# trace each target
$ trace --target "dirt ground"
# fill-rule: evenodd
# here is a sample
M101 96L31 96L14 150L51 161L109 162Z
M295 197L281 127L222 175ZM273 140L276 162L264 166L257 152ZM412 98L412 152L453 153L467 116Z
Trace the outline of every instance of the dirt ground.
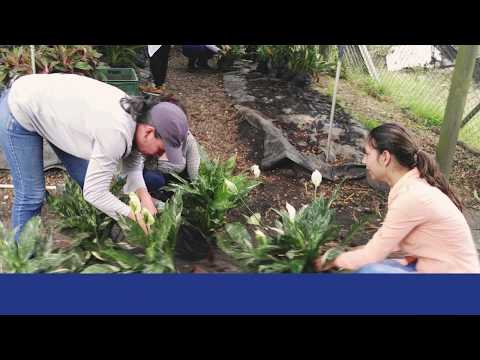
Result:
M249 128L245 127L238 118L232 101L226 94L223 87L223 73L215 71L188 72L185 59L175 47L171 52L166 85L167 92L172 93L186 105L192 133L210 157L224 160L237 153L237 171L248 171L251 166L259 163L262 147L261 137ZM261 178L262 184L253 191L247 203L252 210L261 214L265 223L272 224L277 216L271 209L283 209L286 201L298 208L310 201L313 196L313 187L310 182L310 174L299 167L290 166L262 172ZM371 214L372 218L365 230L354 239L353 245L364 244L379 227L385 213L387 196L372 189L365 180L354 180L345 182L334 205L337 213L337 221L347 230L352 223L362 215ZM392 104L374 99L366 95L343 80L339 88L340 105L346 110L383 121L397 121L413 126L411 118ZM473 189L480 189L480 180L478 173L480 158L459 147L455 157L452 182L463 197L468 205L474 208L478 206L473 198ZM236 269L226 256L217 252L214 263L205 260L193 263L179 261L177 264L180 271L217 272L230 272ZM0 218L4 224L8 224L13 195L12 190L0 189ZM433 152L438 136L430 131L423 130L415 126L415 131L421 138L426 150ZM63 173L58 170L51 170L46 173L47 186L63 183ZM335 189L336 184L324 180L318 191L328 196ZM325 95L331 78L320 76L317 89ZM241 219L243 214L249 215L245 208L232 211L229 217L231 221ZM0 177L0 184L12 184L9 172L1 172ZM41 215L51 223L55 223L54 219L45 208Z

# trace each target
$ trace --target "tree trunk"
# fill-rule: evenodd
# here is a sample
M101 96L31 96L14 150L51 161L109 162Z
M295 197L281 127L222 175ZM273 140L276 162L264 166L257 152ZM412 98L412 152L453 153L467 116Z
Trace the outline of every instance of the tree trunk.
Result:
M475 65L475 61L478 51L479 45L463 45L459 48L454 71L452 77L450 89L439 141L437 149L437 160L444 175L448 178L451 169L456 145L461 124L466 100L472 79L473 70Z

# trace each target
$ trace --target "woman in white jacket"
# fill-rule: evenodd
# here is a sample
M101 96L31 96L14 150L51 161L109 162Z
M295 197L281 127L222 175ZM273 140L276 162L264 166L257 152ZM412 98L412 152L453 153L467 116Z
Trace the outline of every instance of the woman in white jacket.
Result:
M147 99L133 104L125 92L111 85L90 78L72 74L36 74L24 76L15 81L11 87L2 93L0 101L0 144L10 167L14 185L15 193L12 215L12 226L19 232L30 218L40 213L45 195L45 181L43 171L43 138L48 141L74 180L82 187L84 198L95 207L115 219L121 215L135 218L128 207L110 192L110 184L120 164L127 175L126 191L137 193L144 207L154 214L156 210L142 175L144 156L160 156L166 154L170 162L182 164L184 160L181 146L186 140L189 131L186 115L180 107L169 102L148 103ZM142 112L141 118L134 115Z

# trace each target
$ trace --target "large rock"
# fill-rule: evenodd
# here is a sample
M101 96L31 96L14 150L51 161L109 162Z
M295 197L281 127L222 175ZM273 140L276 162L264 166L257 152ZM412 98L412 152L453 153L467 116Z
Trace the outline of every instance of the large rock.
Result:
M276 167L283 163L287 159L301 166L309 171L319 170L326 179L333 181L343 178L352 179L357 179L365 177L365 169L364 165L352 163L346 164L339 166L331 166L325 162L318 156L302 154L284 137L281 130L276 127L268 117L256 110L240 105L234 105L238 111L239 117L255 128L261 130L264 134L264 154L260 164L263 169L271 169Z
M260 162L262 168L269 169L284 165L286 159L299 165L310 171L320 170L325 178L334 181L343 177L350 179L365 178L365 167L361 162L363 155L363 139L366 132L361 130L358 123L354 122L350 123L348 118L334 122L331 133L332 135L331 148L336 157L343 159L343 166L333 166L325 162L325 154L317 155L300 152L283 134L282 130L276 127L271 120L279 120L287 124L293 124L300 130L313 133L304 141L294 145L310 145L318 143L320 148L326 150L326 137L316 140L317 131L328 133L329 115L324 111L320 110L312 103L324 101L318 95L295 87L288 86L287 96L308 106L312 111L307 110L302 106L292 105L287 101L277 104L283 113L274 119L269 118L259 111L246 107L245 103L262 101L269 104L275 100L283 100L284 94L276 94L267 96L257 95L258 99L249 93L248 82L254 82L263 78L256 78L248 80L245 74L252 71L251 64L236 64L244 69L224 74L224 84L226 92L232 97L239 114L249 125L259 129L263 137L262 158ZM274 83L275 79L268 77L269 81ZM345 144L347 140L351 138L351 143Z
M224 81L224 86L227 93L234 98L235 101L240 104L247 102L251 102L255 100L255 98L247 93L247 85L246 87L247 81L243 77L239 76L241 72L236 71L228 73L225 73L223 77Z

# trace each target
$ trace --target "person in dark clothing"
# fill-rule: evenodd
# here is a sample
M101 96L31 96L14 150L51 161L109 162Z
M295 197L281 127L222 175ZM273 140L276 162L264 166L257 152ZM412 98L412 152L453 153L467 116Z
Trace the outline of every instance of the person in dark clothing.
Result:
M148 53L150 60L150 68L154 82L156 87L162 86L165 82L167 73L169 53L172 45L148 45Z
M221 50L216 45L183 45L182 50L183 55L188 58L188 70L205 69L212 69L208 64L208 60L212 58L216 54Z

